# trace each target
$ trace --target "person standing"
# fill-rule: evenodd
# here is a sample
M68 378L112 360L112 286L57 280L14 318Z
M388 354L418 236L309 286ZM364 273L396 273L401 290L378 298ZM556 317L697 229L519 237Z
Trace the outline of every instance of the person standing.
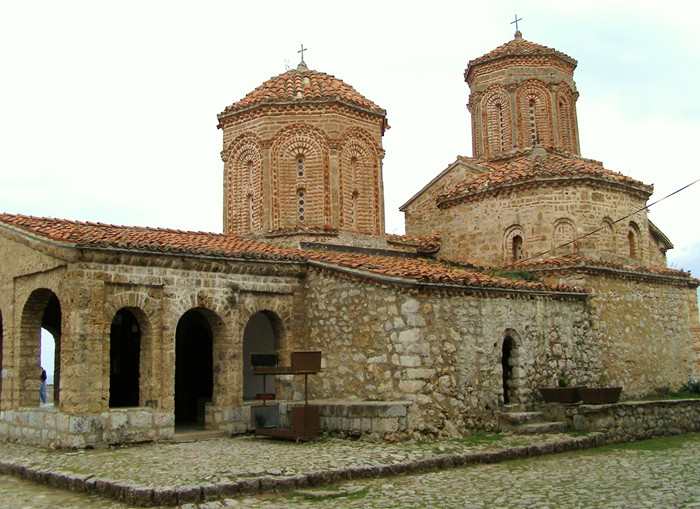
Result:
M44 370L42 366L41 369L41 374L40 378L41 382L40 389L39 394L40 392L40 399L42 404L46 404L46 385L47 375L45 369Z

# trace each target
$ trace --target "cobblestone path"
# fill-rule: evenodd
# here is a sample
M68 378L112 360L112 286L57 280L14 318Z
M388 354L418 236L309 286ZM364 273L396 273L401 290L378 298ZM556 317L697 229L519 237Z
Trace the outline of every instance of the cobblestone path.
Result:
M268 508L345 508L352 507L375 508L603 508L700 508L700 434L663 439L667 447L659 448L656 441L640 442L630 447L609 448L519 460L489 465L479 465L430 473L349 482L337 486L303 490L279 495L231 498L199 505L185 504L185 508L205 508L236 507L249 509ZM96 508L125 508L129 506L93 495L85 495L43 486L0 474L0 508ZM391 447L392 453L410 457L425 454L418 447L398 444ZM209 455L212 447L222 447L223 442L214 441L189 444L188 453L196 455L203 447ZM361 442L347 442L347 454L359 454L354 461L365 462ZM129 457L146 456L160 447L128 447ZM184 471L181 464L165 462L164 457L159 457L161 471ZM433 445L432 449L443 447L448 453L455 444ZM365 444L367 450L377 452L375 444ZM71 453L78 457L93 456L87 453ZM284 464L281 454L274 461ZM58 455L65 457L66 453L51 453L51 457ZM252 441L265 447L270 443Z

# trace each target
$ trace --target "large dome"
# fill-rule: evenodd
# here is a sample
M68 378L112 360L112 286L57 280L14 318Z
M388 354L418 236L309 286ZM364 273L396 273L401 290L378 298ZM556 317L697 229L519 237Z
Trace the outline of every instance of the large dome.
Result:
M265 105L286 105L298 103L316 103L337 102L373 114L385 116L386 111L359 93L351 86L336 77L322 72L311 70L302 62L298 67L287 71L266 81L239 101L227 107L219 116L220 120L236 113Z
M465 79L470 85L474 78L475 69L482 67L491 67L486 64L498 62L507 62L511 65L541 65L547 61L555 60L560 62L562 66L573 72L577 65L577 61L571 57L563 53L552 48L534 43L523 39L521 32L516 32L514 39L496 48L483 56L470 60L464 75Z

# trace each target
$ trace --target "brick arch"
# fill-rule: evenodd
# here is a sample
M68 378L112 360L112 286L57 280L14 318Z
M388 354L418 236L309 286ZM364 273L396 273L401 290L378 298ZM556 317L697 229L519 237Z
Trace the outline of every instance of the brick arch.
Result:
M350 229L364 233L381 234L381 190L378 153L376 145L365 130L358 128L350 128L344 133L340 146L340 223L343 228Z
M19 367L19 406L36 406L38 402L40 347L41 342L40 329L44 328L53 334L56 344L54 375L54 401L58 403L60 394L61 350L61 341L63 317L63 310L56 292L48 288L37 288L30 293L22 309L20 323L20 329L19 348L20 352Z
M485 151L488 157L492 157L512 151L514 145L512 129L512 114L509 95L505 88L500 85L496 85L489 88L482 99L482 109L483 115L482 124L485 128L483 141Z
M224 231L228 233L248 233L262 230L264 204L263 193L263 178L261 141L258 136L252 133L245 133L234 140L221 154L225 162L225 205L226 209Z
M516 91L516 96L518 127L521 147L529 147L534 145L533 134L540 145L553 146L552 131L552 116L549 92L541 82L536 80L529 80L522 83Z
M576 123L575 104L575 93L566 83L562 83L558 88L555 100L556 101L557 115L558 146L563 150L576 154L578 153L578 136Z
M307 124L297 124L278 131L272 144L271 153L272 229L292 229L305 227L330 225L330 191L329 162L329 143L323 132ZM299 205L297 193L299 189L305 189L304 218L302 223L298 209ZM298 173L298 159L303 160L303 176Z
M639 227L636 222L630 221L628 225L627 234L628 256L635 259L642 259L641 238L641 231Z
M575 237L576 232L574 222L568 218L560 218L555 220L552 226L552 248L557 254L570 253L576 250Z
M178 399L182 399L187 410L184 414L186 422L191 416L191 404L197 404L195 400L211 399L212 404L219 407L226 403L226 396L229 391L227 384L227 375L229 368L227 361L226 346L229 341L229 336L225 322L220 315L213 310L206 307L197 306L188 309L178 317L175 333L175 370L174 391L176 424L178 417ZM212 423L212 416L207 414L205 420L205 427ZM193 338L193 329L197 335ZM207 344L210 338L211 345ZM193 358L195 353L198 358Z
M161 359L156 355L159 349L160 335L156 336L155 330L160 328L162 321L162 313L159 300L150 296L146 292L140 291L126 290L110 296L106 299L103 314L104 318L103 341L103 387L107 398L111 384L111 347L112 343L111 330L112 323L118 312L124 310L130 312L136 319L140 332L139 387L139 406L145 406L146 402L158 400L160 370Z

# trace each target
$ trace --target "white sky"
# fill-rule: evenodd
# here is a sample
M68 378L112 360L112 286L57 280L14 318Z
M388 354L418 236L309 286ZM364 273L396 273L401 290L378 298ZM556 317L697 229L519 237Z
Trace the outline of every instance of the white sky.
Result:
M517 12L524 38L562 51L580 61L575 76L580 96L577 103L582 155L603 161L606 167L655 185L655 200L700 177L694 151L700 131L700 104L697 99L700 77L699 1L600 1L572 2L536 0L488 2L355 0L351 2L268 0L264 2L206 1L0 1L0 211L121 224L222 231L222 191L221 132L216 129L216 114L264 81L298 64L300 43L310 48L304 57L310 68L338 76L386 110L392 128L384 135L387 232L403 233L403 217L397 208L459 155L472 156L467 86L462 75L468 62L513 38L512 20ZM653 208L650 217L677 246L668 254L672 266L700 272L700 183Z

